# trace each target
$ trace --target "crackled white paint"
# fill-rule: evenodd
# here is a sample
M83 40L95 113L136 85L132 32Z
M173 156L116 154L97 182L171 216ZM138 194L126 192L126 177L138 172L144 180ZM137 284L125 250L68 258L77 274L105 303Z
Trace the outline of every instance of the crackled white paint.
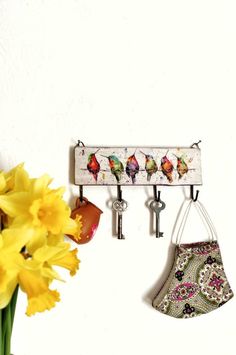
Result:
M115 155L123 165L124 172L120 176L119 184L124 185L175 185L179 186L190 185L199 185L202 183L201 168L201 151L196 148L167 148L145 147L75 147L75 184L80 185L117 185L117 181L109 166L107 156ZM127 159L134 154L139 166L138 172L135 176L135 182L133 183L131 178L126 173ZM150 181L147 178L147 173L145 169L145 154L151 155L155 161L158 169L157 172L152 174ZM97 175L97 181L88 170L87 166L88 162L88 158L90 154L95 154L99 167L99 172ZM173 170L171 174L171 182L163 173L161 167L161 159L166 156L173 166ZM187 165L189 171L180 178L177 169L177 157L182 157Z

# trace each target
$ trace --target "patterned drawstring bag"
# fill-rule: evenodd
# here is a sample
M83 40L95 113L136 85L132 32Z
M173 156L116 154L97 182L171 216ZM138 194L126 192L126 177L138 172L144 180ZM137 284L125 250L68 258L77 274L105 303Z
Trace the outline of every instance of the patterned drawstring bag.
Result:
M212 222L205 208L201 202L191 200L187 205L180 224L176 237L174 262L172 268L168 277L161 289L155 297L152 304L154 308L163 313L176 318L190 318L207 313L218 308L223 305L233 297L233 293L225 274L220 250L216 231ZM209 232L209 240L187 244L181 244L181 239L192 204L196 208Z

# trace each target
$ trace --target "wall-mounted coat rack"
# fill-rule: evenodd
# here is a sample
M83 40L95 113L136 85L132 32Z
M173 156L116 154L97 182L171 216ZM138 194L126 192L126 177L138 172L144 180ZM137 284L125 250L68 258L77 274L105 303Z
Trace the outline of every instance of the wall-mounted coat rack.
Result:
M124 239L122 232L122 214L126 209L128 204L122 197L121 186L148 186L152 185L154 188L154 199L150 205L151 210L156 214L156 237L160 237L164 235L159 230L160 221L159 216L160 212L165 208L165 204L160 198L160 191L157 196L156 186L191 186L190 197L195 201L197 200L199 191L196 192L196 196L194 196L194 185L202 185L201 156L201 152L199 146L200 141L194 144L190 147L130 147L122 147L90 146L86 146L79 140L78 144L75 148L75 184L80 186L80 199L83 200L83 186L89 185L104 186L117 186L117 199L113 203L113 209L118 213L118 239Z

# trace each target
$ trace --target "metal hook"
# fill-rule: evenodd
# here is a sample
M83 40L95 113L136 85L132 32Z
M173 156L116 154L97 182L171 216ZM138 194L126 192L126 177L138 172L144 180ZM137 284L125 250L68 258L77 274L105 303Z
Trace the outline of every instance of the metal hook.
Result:
M122 199L122 194L121 185L117 185L117 196L119 201L123 200Z
M194 148L196 145L196 148L200 150L199 144L203 141L199 140L198 142L192 144L191 147L192 148Z
M84 143L80 140L79 139L77 145L80 146L81 146L85 147Z
M154 195L154 199L158 202L160 202L160 197L161 191L158 191L158 196L157 193L157 186L155 185L153 185Z
M196 191L196 194L194 198L194 185L190 185L190 198L195 202L198 200L199 190Z
M85 147L84 143L80 140L78 140L77 145L78 147L83 146L81 147ZM84 155L84 149L82 149L82 155Z
M79 196L81 203L83 200L83 185L80 185L80 198Z

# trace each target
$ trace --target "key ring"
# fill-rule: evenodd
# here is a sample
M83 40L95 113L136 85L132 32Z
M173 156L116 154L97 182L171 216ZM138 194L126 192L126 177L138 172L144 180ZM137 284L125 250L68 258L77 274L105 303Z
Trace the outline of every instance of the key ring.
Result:
M119 212L123 212L127 209L128 205L127 201L126 201L122 199L120 200L115 200L112 205L112 207L115 211Z
M165 209L166 204L161 200L160 201L155 200L151 201L150 206L150 208L155 212L156 210L160 210L160 211L164 209Z

